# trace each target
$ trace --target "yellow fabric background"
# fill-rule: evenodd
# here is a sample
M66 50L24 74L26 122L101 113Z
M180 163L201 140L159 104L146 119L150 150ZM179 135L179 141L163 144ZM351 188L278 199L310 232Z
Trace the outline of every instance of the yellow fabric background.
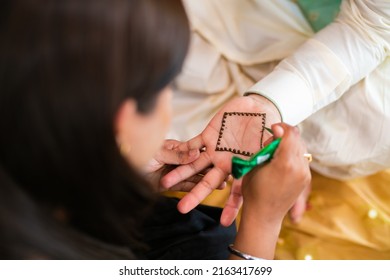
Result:
M314 173L312 184L313 188L310 198L311 209L307 212L299 225L292 225L286 218L280 237L276 253L276 257L280 259L384 259L390 259L390 169L368 177L343 182L325 177Z
M309 200L311 207L305 214L303 219L298 225L294 225L286 218L281 232L276 252L276 259L390 259L390 169L371 176L352 180L344 182L332 179L313 173L312 190ZM202 203L204 204L223 207L229 192L229 187L221 191L216 191ZM182 196L177 193L167 193L171 196Z

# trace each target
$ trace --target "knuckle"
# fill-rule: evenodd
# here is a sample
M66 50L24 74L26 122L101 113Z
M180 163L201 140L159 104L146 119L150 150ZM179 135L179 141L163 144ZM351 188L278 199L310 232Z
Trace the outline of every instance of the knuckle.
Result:
M185 142L185 145L187 150L191 150L191 146L190 141L186 141L188 142Z
M290 173L294 173L295 171L295 165L294 161L290 158L286 160L283 167L285 172Z
M210 190L210 191L214 190L214 189L210 182L206 180L202 180L199 184L204 188Z
M185 160L185 153L181 151L177 151L176 153L177 159L179 164L183 163Z
M302 181L304 185L309 185L311 181L311 176L310 169L308 168L302 168L300 172L300 176L299 176L301 183Z
M188 165L193 172L197 172L197 168L195 162L192 162L188 164Z

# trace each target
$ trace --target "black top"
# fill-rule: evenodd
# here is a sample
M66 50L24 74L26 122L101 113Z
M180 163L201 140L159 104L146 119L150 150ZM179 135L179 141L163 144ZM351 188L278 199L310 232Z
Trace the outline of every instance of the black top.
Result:
M153 212L147 220L144 230L144 242L148 245L150 249L146 254L146 258L151 259L164 259L175 260L182 259L186 260L195 259L227 259L229 255L228 246L233 243L236 235L236 228L235 224L228 227L223 227L219 222L222 210L221 208L212 207L200 205L187 214L182 214L178 212L177 207L178 200L174 198L161 198L156 205Z

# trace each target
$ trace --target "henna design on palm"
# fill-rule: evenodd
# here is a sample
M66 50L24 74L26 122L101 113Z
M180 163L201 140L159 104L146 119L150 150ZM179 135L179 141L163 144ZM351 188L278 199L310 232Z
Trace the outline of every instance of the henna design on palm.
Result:
M224 112L215 151L228 151L232 153L247 156L252 156L256 152L263 147L263 139L266 120L266 113L233 112ZM253 136L259 145L252 145L252 150L241 150L242 143L249 143L254 141ZM248 126L252 131L252 133L244 133ZM250 136L253 139L249 139Z

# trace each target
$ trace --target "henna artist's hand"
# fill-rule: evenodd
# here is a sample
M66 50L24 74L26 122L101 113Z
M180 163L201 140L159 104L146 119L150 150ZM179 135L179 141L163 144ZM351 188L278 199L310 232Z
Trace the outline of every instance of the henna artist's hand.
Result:
M202 133L185 143L180 145L180 150L204 149L198 159L189 164L180 166L173 170L163 177L161 183L166 188L170 188L207 168L211 168L198 184L185 196L181 200L178 205L179 212L186 213L195 207L215 189L222 185L231 172L231 159L234 153L245 157L260 150L264 142L273 136L264 129L264 125L268 127L281 120L279 113L275 106L269 100L257 95L251 95L249 96L236 98L228 102L213 118ZM233 183L232 191L222 214L221 221L222 225L230 225L234 220L242 203L241 188L241 180Z
M298 129L284 124L277 124L271 127L276 138L281 137L281 141L271 161L267 164L261 167L257 167L247 174L243 179L242 191L244 199L240 227L234 244L234 248L253 256L268 259L273 259L277 240L284 217L305 188L309 186L311 177L308 160L303 156L306 151L305 145L299 136ZM231 259L238 258L232 254Z
M304 190L299 196L297 200L289 212L289 216L292 222L295 223L299 223L301 220L305 212L309 209L308 200L311 190L311 185L308 185Z
M281 222L283 218L296 202L298 198L305 190L309 189L311 176L308 160L303 156L306 151L306 147L304 143L300 138L298 129L285 124L277 124L272 126L276 138L283 138L273 157L269 163L261 167L257 167L243 178L243 186L244 204L251 204L258 209L270 219L274 218Z
M161 187L160 182L161 178L170 171L177 167L176 166L190 163L199 158L200 153L199 149L186 150L180 149L180 145L183 143L175 140L165 140L164 144L160 150L145 168L144 172L145 172L146 177L158 190L162 191L167 189ZM203 176L197 174L194 175L180 182L171 189L176 190L187 191L191 189L200 181Z

